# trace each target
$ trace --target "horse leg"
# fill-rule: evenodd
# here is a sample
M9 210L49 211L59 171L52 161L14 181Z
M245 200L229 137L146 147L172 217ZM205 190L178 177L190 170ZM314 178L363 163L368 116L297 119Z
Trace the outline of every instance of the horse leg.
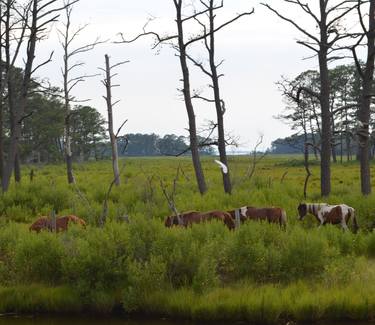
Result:
M345 230L343 231L348 231L349 229L345 221L342 221L341 223L341 227Z

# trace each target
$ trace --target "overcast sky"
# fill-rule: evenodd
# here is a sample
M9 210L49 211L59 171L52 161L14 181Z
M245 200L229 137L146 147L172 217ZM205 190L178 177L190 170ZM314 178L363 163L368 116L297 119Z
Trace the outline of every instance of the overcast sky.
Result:
M219 19L227 19L240 12L255 8L255 14L244 18L217 34L217 60L226 59L220 70L226 75L221 79L222 96L226 103L227 109L225 116L226 129L230 133L238 137L242 149L249 150L254 146L260 134L264 135L263 149L270 146L272 140L292 134L290 128L273 117L284 109L281 95L275 84L282 75L292 78L307 69L317 69L317 59L302 60L312 54L296 43L296 39L301 37L297 31L254 1L242 0L226 0L225 9L218 13ZM131 60L128 64L119 67L115 83L121 85L114 90L114 97L121 100L115 110L116 125L120 125L124 119L129 119L126 129L126 133L156 133L162 135L170 133L187 135L187 114L178 90L181 76L179 62L173 50L167 46L157 50L152 50L153 38L145 38L132 44L115 44L109 42L78 58L86 64L77 74L87 73L91 74L100 72L97 67L104 67L104 54L109 54L113 63L125 60ZM76 46L92 41L98 36L104 39L119 40L119 32L130 38L141 32L143 25L150 15L157 18L149 27L161 33L173 32L173 0L81 0L73 9L72 24L76 26L88 23L88 29L77 39ZM54 62L38 72L39 77L48 77L53 85L62 86L60 70L62 60L56 31L52 29L49 39L39 44L38 61L47 56L50 50L55 49ZM76 87L74 94L79 99L92 99L88 104L96 108L106 117L106 107L103 97L105 90L100 81L102 77L95 77ZM215 119L215 108L196 100L195 109L198 125L203 127L207 120ZM192 66L192 85L194 89L207 90L208 81ZM277 6L296 20L300 19L314 29L299 12L281 5L282 0L272 0L272 4Z

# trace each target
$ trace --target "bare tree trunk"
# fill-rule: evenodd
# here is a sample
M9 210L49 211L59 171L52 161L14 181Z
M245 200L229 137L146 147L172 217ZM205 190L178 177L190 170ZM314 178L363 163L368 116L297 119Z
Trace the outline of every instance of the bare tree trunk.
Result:
M87 77L91 77L94 75L84 75L76 76L73 78L69 77L74 70L82 66L84 64L78 62L71 64L71 59L77 55L85 53L93 49L98 44L102 43L97 38L94 42L71 49L73 42L85 28L86 26L81 27L74 31L71 31L71 16L74 4L80 0L64 0L64 6L60 9L65 9L66 16L65 27L64 31L58 30L63 39L61 43L63 50L63 66L62 70L64 95L65 120L64 139L64 150L66 163L68 184L76 183L73 172L73 155L71 147L72 143L71 134L71 104L73 97L71 96L71 92L77 84L84 81Z
M228 167L226 174L222 169L222 174L224 189L225 192L231 194L232 188L228 164L227 156L226 151L226 147L224 127L224 117L225 111L224 102L221 100L219 82L219 78L217 70L217 65L215 61L215 34L214 32L215 28L214 21L215 17L214 10L214 0L210 0L209 9L210 34L209 39L209 45L207 47L209 54L209 60L211 72L212 85L213 87L215 105L217 117L218 139L218 149L221 162Z
M3 112L4 108L3 101L3 88L4 90L3 83L5 82L3 79L3 66L2 62L3 62L1 53L2 51L2 46L0 46L0 98L0 181L3 177L4 161L4 116Z
M320 26L320 47L318 56L319 60L320 74L320 83L321 85L320 96L322 128L321 147L321 196L329 196L331 189L331 172L330 168L331 150L331 138L332 140L331 131L330 106L330 86L327 53L329 47L328 42L327 25L326 0L320 0L320 11L321 15Z
M343 161L343 131L341 127L340 134L340 162L342 165Z
M16 183L20 183L21 181L21 166L19 153L17 148L17 152L15 157L14 170L14 178Z
M75 180L73 172L73 160L71 146L71 138L70 131L71 133L70 119L70 114L71 114L69 105L69 101L65 101L65 112L66 116L65 117L64 144L65 158L66 162L67 174L67 179L69 184L75 183Z
M4 120L3 113L4 107L3 103L4 91L5 87L4 86L6 81L4 77L4 73L3 54L3 41L4 43L3 37L4 33L0 33L0 180L1 180L3 176L4 162ZM5 16L3 10L3 6L0 2L0 20L1 18L0 24L5 20L6 20L6 14ZM0 27L2 27L2 25L1 24Z
M1 104L0 113L0 181L3 177L4 163L4 134L3 127L4 129L3 112L3 105ZM2 103L2 98L0 98L0 100Z
M199 144L197 136L196 120L195 115L194 108L192 102L190 84L190 78L189 71L187 63L187 59L186 46L184 42L183 17L182 16L182 0L173 0L175 5L176 11L176 21L178 33L178 38L179 56L181 68L183 79L183 94L188 117L189 121L189 130L190 146L192 157L193 164L198 188L201 194L203 194L207 191L207 187L200 159L199 152Z
M307 190L309 178L312 176L311 172L309 168L309 150L306 136L305 138L304 153L304 165L306 173L305 181L304 182L303 194L305 201L307 198Z
M345 140L347 155L347 161L350 161L351 159L351 145L349 129L348 120L348 113L346 110L345 115Z
M318 160L318 152L317 148L315 132L312 122L312 116L310 116L309 119L309 124L310 128L311 136L313 147L313 151L315 159Z
M360 163L361 189L363 195L369 195L371 191L370 156L369 158L370 146L369 132L370 112L371 99L372 97L374 68L375 50L375 1L370 1L369 18L369 27L368 31L365 31L367 38L367 59L364 72L360 67L360 65L357 61L357 67L362 70L360 72L362 79L362 91L358 116L360 127L358 134L359 155ZM362 17L360 17L361 21Z
M335 2L327 0L319 0L319 13L315 13L309 2L284 0L283 2L293 7L299 8L301 13L314 20L320 35L316 37L315 32L310 32L304 28L304 22L298 23L293 19L283 15L280 10L277 10L267 4L261 3L279 17L293 26L301 32L305 38L304 40L298 40L298 43L312 50L318 57L319 62L320 84L320 92L316 93L311 88L307 92L317 98L319 98L321 110L321 196L329 196L331 189L331 173L330 169L331 161L331 139L332 141L330 110L330 94L331 90L328 67L328 61L336 59L336 57L330 55L338 46L338 42L344 38L341 32L345 32L340 23L342 22L349 13L357 7L357 3L350 1L343 1Z
M331 114L331 125L332 123L331 130L332 139L331 141L331 145L332 159L334 163L337 163L336 146L336 140L335 136L336 128L335 121L335 117L333 113L333 102L332 102L330 114Z
M21 14L19 8L14 10L20 16L20 21L22 21L22 26L18 27L11 26L19 32L19 37L18 44L13 54L12 62L7 57L7 64L10 69L14 67L14 63L20 49L26 30L28 31L27 36L26 56L20 93L20 98L14 111L12 120L13 126L13 131L10 136L10 142L7 157L7 161L4 167L2 183L2 189L4 193L8 190L12 173L14 168L20 139L22 134L22 125L23 121L26 117L25 112L27 103L27 99L32 75L37 69L51 61L52 53L49 59L35 67L33 67L36 49L36 42L41 40L43 37L42 33L46 30L47 26L52 22L56 21L57 17L56 12L62 9L50 7L58 1L53 0L43 3L43 0L31 0L24 10ZM9 40L9 34L10 28L8 24L5 32ZM10 1L6 3L9 11L11 7L14 3ZM6 45L10 50L10 40ZM9 15L7 21L9 25Z
M63 59L64 63L63 79L64 97L65 119L64 134L64 146L66 166L67 178L69 184L75 183L75 180L73 172L73 156L71 146L71 113L70 100L69 87L70 89L69 80L69 61L70 55L69 50L70 38L69 34L70 28L70 10L68 7L66 10L68 14L67 15L66 29L65 31L63 49L64 51L64 55Z
M329 85L328 68L325 54L319 56L320 61L321 91L321 98L322 120L322 134L321 159L321 196L329 196L331 189L330 174L331 142L331 125L330 120L329 101L330 83Z
M37 36L40 26L38 26L38 15L40 12L38 7L39 1L37 0L33 0L30 8L32 19L29 28L30 35L28 37L27 52L27 56L21 88L21 93L20 100L18 104L18 109L14 109L12 121L13 125L13 133L11 134L7 162L5 166L2 182L2 188L3 192L7 191L9 187L11 177L15 164L18 148L19 141L21 137L22 121L24 117L27 102L27 98L31 77L33 70L33 64L35 57L36 42L38 38Z
M112 164L114 176L115 183L116 187L120 185L120 178L118 160L118 156L117 139L113 127L112 96L111 91L112 87L111 80L111 71L109 59L108 55L105 55L106 77L105 83L106 89L106 99L108 115L108 130L109 132L112 151Z
M10 120L10 135L14 134L15 130L15 124L17 123L16 118L16 113L17 107L16 102L15 83L14 77L13 73L14 73L10 65L10 49L8 46L6 50L7 61L8 91L8 101ZM14 160L14 176L15 182L19 183L21 179L20 165L18 151L18 145L17 143L16 154Z

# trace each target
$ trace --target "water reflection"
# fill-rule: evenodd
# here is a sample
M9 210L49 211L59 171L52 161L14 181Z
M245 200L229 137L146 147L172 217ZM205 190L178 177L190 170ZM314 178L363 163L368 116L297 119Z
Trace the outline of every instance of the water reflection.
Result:
M68 324L69 325L118 325L173 325L182 324L185 322L173 322L165 320L129 320L125 318L117 318L95 317L94 316L90 317L85 316L85 317L43 317L23 316L21 317L0 317L0 325L64 325ZM187 324L192 324L190 323L184 323Z
M73 325L208 325L204 322L199 322L175 321L159 319L153 320L130 320L123 317L119 317L115 318L111 317L83 316L85 317L73 316L58 316L54 317L38 316L25 316L3 317L0 316L0 325ZM374 323L370 322L324 322L319 325L374 325ZM242 322L229 322L223 323L215 322L214 325L220 325L245 324ZM288 323L298 325L292 322Z

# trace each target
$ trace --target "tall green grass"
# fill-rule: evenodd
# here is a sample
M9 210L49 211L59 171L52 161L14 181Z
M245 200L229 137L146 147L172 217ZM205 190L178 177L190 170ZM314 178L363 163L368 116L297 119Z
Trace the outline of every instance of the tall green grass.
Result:
M244 177L251 161L245 157L230 157L229 164L232 172L234 188L233 195L226 195L223 190L220 170L213 161L213 157L202 159L209 189L208 193L202 197L198 192L190 157L172 158L125 158L126 166L121 176L122 186L113 188L109 200L109 218L114 220L126 214L132 216L139 214L151 217L163 218L171 213L160 187L160 179L171 186L179 165L182 169L177 180L175 200L178 211L193 210L230 209L246 205L263 206L281 206L286 209L291 224L296 223L297 206L303 199L303 187L305 176L304 168L286 157L277 158L271 156L258 163L254 176L250 179ZM12 184L10 190L0 199L0 218L21 222L31 222L36 216L49 214L53 210L60 214L76 214L94 224L100 216L104 197L113 178L110 161L75 164L76 186L68 186L66 178L64 165L34 166L35 176L32 182L25 176L21 184ZM356 209L361 229L372 229L375 218L375 194L365 197L360 195L359 174L359 165L351 163L337 164L332 167L332 196L326 200L330 203L347 203ZM314 164L308 188L308 201L319 201L319 166ZM288 173L281 182L284 172ZM27 168L23 171L27 174Z
M103 312L111 312L118 304L128 313L154 313L160 315L186 317L194 319L238 319L272 323L281 318L289 318L298 320L335 319L371 319L373 310L375 293L375 261L371 258L374 233L356 235L343 233L340 229L330 226L323 229L303 229L297 225L290 226L285 232L275 225L259 223L249 223L242 225L238 231L229 231L223 224L216 222L194 226L187 229L167 228L157 219L151 220L142 216L137 216L129 223L108 222L104 228L90 227L84 230L74 226L66 233L54 234L43 232L39 234L30 233L26 227L11 223L0 227L0 312L18 311L57 311L62 304L61 311L69 310L78 298L77 310L88 309Z
M335 226L328 226L317 229L315 220L308 216L304 222L297 221L297 205L302 199L304 171L300 164L283 159L266 158L259 165L252 179L244 179L249 160L233 156L230 160L234 185L233 195L223 194L220 171L210 158L203 159L203 163L210 191L203 197L197 192L191 161L187 158L173 159L127 159L127 165L121 177L122 186L113 188L109 201L109 218L104 228L98 228L97 223L112 176L110 162L87 163L75 167L76 186L67 186L63 165L38 167L33 183L26 179L20 184L12 184L10 191L1 197L0 205L0 312L62 312L90 310L108 313L119 307L127 313L143 313L203 320L239 320L268 323L291 319L301 321L355 319L375 319L375 234L372 230L374 219L375 195L364 198L359 193L358 166L351 163L333 166L333 191L328 203L346 203L355 207L361 229L359 233L345 232ZM170 212L160 187L160 180L171 185L178 165L182 168L177 181L175 202L179 211L194 210L230 209L246 205L265 206L280 206L286 209L289 221L285 231L274 225L252 222L243 225L235 231L229 231L223 224L215 222L193 226L187 229L165 228L162 221ZM77 214L89 223L87 229L71 226L68 232L56 234L44 232L37 234L28 231L28 224L38 216L49 214L53 209L59 214ZM314 165L309 190L309 201L319 200L318 166ZM129 215L128 222L120 222L125 215ZM281 178L287 170L288 173L281 183Z

